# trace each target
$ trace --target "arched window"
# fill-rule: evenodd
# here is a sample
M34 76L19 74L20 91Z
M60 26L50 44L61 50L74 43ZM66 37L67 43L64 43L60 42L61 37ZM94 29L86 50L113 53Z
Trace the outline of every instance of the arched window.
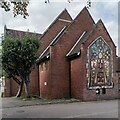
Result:
M89 87L104 86L111 86L112 82L112 52L110 48L104 40L100 37L90 45L88 49L88 66L87 70L88 84Z

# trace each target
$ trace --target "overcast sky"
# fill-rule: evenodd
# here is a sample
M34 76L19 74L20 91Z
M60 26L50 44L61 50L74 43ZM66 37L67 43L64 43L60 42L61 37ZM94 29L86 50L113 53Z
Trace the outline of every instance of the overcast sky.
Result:
M4 25L7 25L7 28L19 30L26 31L28 30L32 32L43 33L47 28L61 12L63 10L66 8L72 17L74 19L78 14L85 6L86 4L86 0L73 0L73 2L69 3L68 4L67 0L63 0L64 2L58 2L62 0L49 0L52 1L48 4L43 3L45 2L38 2L41 0L31 0L29 4L28 9L29 17L26 19L22 18L22 16L13 17L12 11L8 12L3 12L5 11L0 8L0 18L3 18L1 19L0 20L0 34L3 33L3 29ZM89 10L90 14L91 14L95 22L97 22L100 18L103 21L110 35L118 49L118 3L117 1L119 0L104 0L104 2L98 2L101 0L92 0L92 6ZM81 1L82 2L77 2L77 1ZM97 2L94 2L95 1Z

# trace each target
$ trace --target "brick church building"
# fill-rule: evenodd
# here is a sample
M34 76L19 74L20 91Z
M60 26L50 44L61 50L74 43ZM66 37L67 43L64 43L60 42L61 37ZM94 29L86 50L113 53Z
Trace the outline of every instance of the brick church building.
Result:
M40 40L42 41L42 45L38 51L39 57L37 60L37 66L32 72L30 76L30 89L31 95L38 95L42 98L48 98L52 99L63 98L75 98L80 99L84 101L102 99L113 99L118 97L118 78L116 72L116 64L117 59L116 54L116 47L101 19L96 23L94 21L86 7L84 7L74 20L71 17L67 10L63 10L48 28L41 36L40 34ZM16 95L18 89L18 85L14 81L6 80L5 92L5 96L12 96ZM14 35L21 35L25 32L5 28L5 31Z

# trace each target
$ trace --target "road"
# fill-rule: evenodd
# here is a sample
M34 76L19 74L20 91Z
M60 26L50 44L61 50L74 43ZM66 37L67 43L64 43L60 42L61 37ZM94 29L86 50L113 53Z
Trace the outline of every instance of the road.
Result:
M101 101L83 102L70 103L64 104L65 103L59 104L55 104L41 105L27 106L21 107L3 108L2 111L2 117L5 118L118 118L118 100L110 100L108 101Z

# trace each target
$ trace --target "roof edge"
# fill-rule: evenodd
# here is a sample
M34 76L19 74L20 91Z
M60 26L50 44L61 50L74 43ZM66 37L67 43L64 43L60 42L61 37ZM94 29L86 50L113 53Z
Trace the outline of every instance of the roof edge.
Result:
M33 32L25 31L12 29L5 27L7 28L3 28L7 31L7 30L12 31L21 32L25 33L29 33L34 34L35 33L36 34L43 35L41 33Z
M64 26L57 35L56 37L55 35L55 37L50 43L44 50L39 57L38 60L41 59L41 58L46 52L50 47L51 46L55 45L57 41L56 41L60 36L62 33L63 31L64 33L64 29L65 31L67 26Z
M54 25L57 20L59 20L59 18L62 14L62 13L66 11L71 19L72 22L73 20L66 8L56 17L56 18L49 26L42 35L41 38L45 35L48 30Z
M73 46L69 52L68 52L66 56L69 56L72 51L80 41L82 37L83 37L86 32L87 31L84 31L77 41Z
M85 6L78 14L73 21L75 21L80 15L84 10L86 10L94 24L95 24L95 22L89 11L87 7Z
M102 20L100 18L96 24L96 26L100 24L102 24L104 28L111 40L115 48L116 48L116 46L111 37L109 33Z

